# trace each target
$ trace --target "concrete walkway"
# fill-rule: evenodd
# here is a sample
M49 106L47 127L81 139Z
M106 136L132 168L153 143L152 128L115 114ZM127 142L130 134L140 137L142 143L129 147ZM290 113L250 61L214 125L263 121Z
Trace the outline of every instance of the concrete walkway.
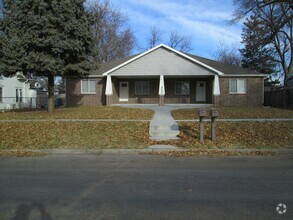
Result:
M210 105L203 104L199 105L190 104L174 105L167 105L163 106L153 105L137 105L129 104L131 105L124 104L126 105L118 105L124 107L140 108L153 110L155 113L150 123L150 127L149 131L150 139L159 141L166 140L173 140L180 139L176 136L179 134L179 127L175 120L173 118L171 114L171 111L176 109L191 108L204 108L212 106Z
M160 107L155 109L154 108L155 113L153 118L150 123L150 128L149 132L150 136L150 139L155 140L171 140L178 139L177 135L179 134L179 127L178 125L173 118L169 109L164 107Z

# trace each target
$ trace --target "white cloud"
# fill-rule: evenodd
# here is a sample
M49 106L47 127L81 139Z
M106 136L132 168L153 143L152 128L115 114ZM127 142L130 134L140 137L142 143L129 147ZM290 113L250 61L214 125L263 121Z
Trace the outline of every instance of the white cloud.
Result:
M117 5L122 11L127 13L132 27L137 34L138 43L145 42L146 36L149 32L150 28L155 25L164 31L168 32L175 29L181 33L192 37L194 45L198 48L199 45L209 52L213 50L214 52L219 44L219 41L230 43L239 43L241 39L241 30L239 26L228 26L227 21L231 16L233 11L232 0L180 0L182 1L174 0L112 0L115 6Z

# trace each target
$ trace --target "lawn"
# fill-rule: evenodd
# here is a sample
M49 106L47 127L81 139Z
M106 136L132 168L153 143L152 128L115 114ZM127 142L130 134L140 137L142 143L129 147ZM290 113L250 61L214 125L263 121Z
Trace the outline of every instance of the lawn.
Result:
M81 107L63 108L57 108L53 114L48 114L46 110L17 111L15 112L0 112L0 120L10 120L31 119L123 119L121 120L135 119L150 120L153 116L153 111L145 109L126 108L120 107L108 107L86 106L79 106Z
M141 148L146 147L149 143L149 124L146 122L65 122L47 121L45 122L13 122L1 124L0 131L0 149L46 149L59 148L82 149L133 148Z
M293 148L293 122L221 122L217 123L217 139L214 143L210 139L210 123L205 122L205 139L203 143L199 142L199 126L198 122L179 122L180 130L180 135L179 133L180 140L173 141L153 142L153 144L172 144L179 147L188 148L252 148L257 148L261 149L272 148Z
M63 148L98 149L105 148L142 148L148 145L149 139L149 122L102 122L92 121L82 122L75 122L50 121L50 119L107 119L128 120L132 119L143 120L150 120L153 116L153 111L142 109L115 107L80 106L72 108L57 108L53 114L49 114L44 110L25 111L13 112L0 112L0 120L19 120L24 119L29 120L24 122L0 122L0 149L40 149ZM44 121L32 122L33 119L49 119L49 121Z
M212 107L214 108L212 109L217 109L219 112L219 118L228 119L237 119L244 118L242 119L253 118L293 118L293 109L284 109L265 107L240 107ZM176 110L172 111L172 114L175 120L183 120L194 119L198 118L198 109L178 109L180 110ZM208 112L212 108L207 108Z
M56 109L55 113L51 115L42 110L23 112L10 112L0 113L0 119L4 120L19 119L28 119L26 122L4 122L0 123L0 149L50 149L54 148L87 149L128 148L143 148L153 144L169 144L184 148L261 148L293 148L293 122L217 122L217 141L214 142L210 141L210 124L205 121L205 142L199 143L198 122L180 122L180 139L175 141L153 141L149 139L149 122L128 122L130 121L114 122L81 121L79 122L45 121L31 122L29 119L135 119L145 119L150 120L154 113L150 110L114 107L78 107L76 108L66 108ZM293 111L273 108L224 108L219 108L221 118L293 118ZM174 111L173 114L176 119L189 119L196 118L197 114L195 109L183 109Z

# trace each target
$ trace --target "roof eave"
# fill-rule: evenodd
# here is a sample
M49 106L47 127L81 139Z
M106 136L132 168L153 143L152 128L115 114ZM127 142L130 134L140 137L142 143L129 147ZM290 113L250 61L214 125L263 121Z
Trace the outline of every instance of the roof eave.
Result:
M221 77L266 77L269 75L265 74L259 74L255 73L257 74L226 74Z

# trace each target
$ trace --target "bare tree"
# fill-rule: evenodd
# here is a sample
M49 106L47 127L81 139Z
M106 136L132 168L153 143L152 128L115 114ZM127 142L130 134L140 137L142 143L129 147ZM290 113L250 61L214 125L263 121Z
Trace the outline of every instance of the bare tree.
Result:
M135 38L133 33L131 29L126 25L127 19L120 11L115 9L111 7L110 2L106 0L103 3L98 1L93 2L88 5L88 9L91 19L91 25L93 37L92 52L92 57L93 61L96 65L113 60L119 59L129 55L134 47L135 42Z
M182 35L176 30L174 30L170 32L169 37L169 41L168 45L173 48L178 50L182 52L189 52L191 49L191 38L187 36Z
M233 2L236 8L233 14L233 19L232 17L231 22L238 22L244 18L250 13L257 9L265 8L265 7L278 3L283 3L288 5L291 9L292 11L293 7L292 0L233 0ZM291 19L293 15L291 13Z
M222 42L221 41L217 50L213 55L216 60L220 62L236 66L241 66L242 62L240 61L242 60L241 56L239 52L239 48L234 44L229 45Z
M267 33L263 36L261 44L265 45L269 45L273 46L274 50L274 57L281 67L284 80L285 83L287 79L293 72L293 19L292 15L293 13L293 9L291 9L291 6L285 3L277 3L275 4L271 4L265 7L260 8L256 9L254 13L262 20L264 21L267 27Z
M187 36L182 35L176 30L174 30L169 32L169 36L168 41L166 44L166 45L170 46L170 47L185 53L190 51L192 49L191 46L191 38ZM163 31L155 26L153 26L150 31L150 34L148 38L147 39L147 49L152 48L161 42L163 37Z
M237 8L234 12L232 22L236 22L240 20L249 14L252 14L259 18L266 26L264 34L260 38L259 44L270 47L274 48L273 53L275 60L282 69L281 73L285 82L288 77L293 73L293 54L292 56L293 48L293 7L292 0L234 0L234 4L235 4Z
M150 31L150 34L148 38L147 39L148 47L149 49L154 47L162 41L162 33L163 33L161 29L160 29L155 26L153 26Z

